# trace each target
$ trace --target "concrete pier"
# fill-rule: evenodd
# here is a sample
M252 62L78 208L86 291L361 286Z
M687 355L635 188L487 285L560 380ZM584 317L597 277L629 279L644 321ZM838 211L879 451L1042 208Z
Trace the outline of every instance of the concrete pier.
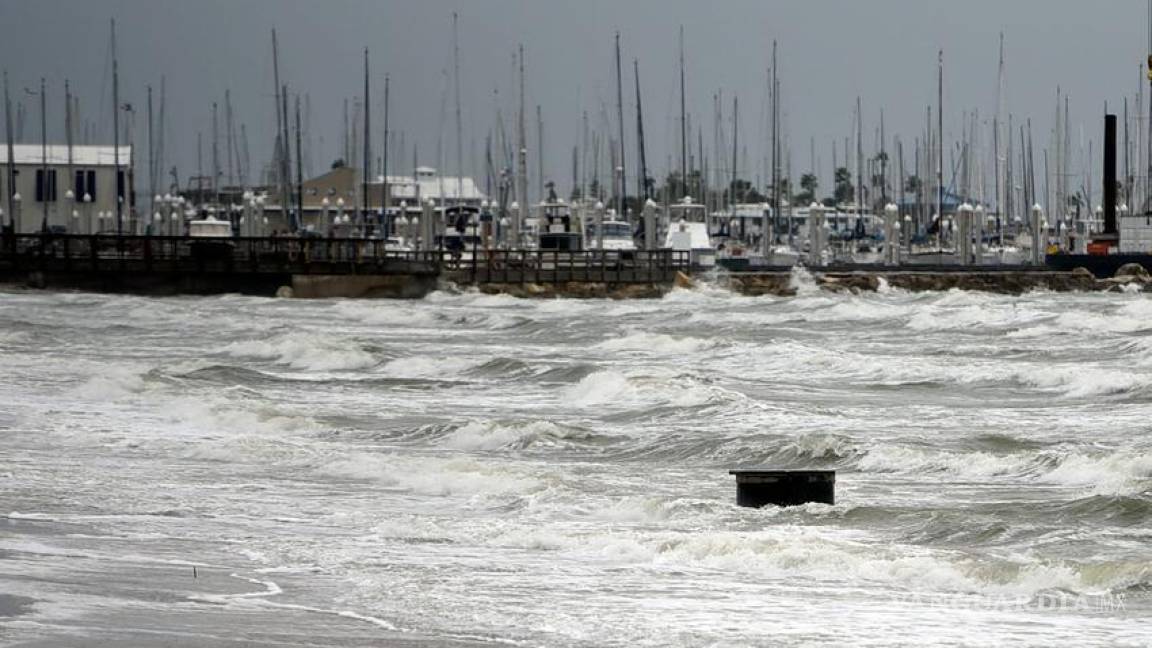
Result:
M874 292L885 286L916 292L921 291L971 290L1003 294L1020 294L1034 290L1047 290L1060 292L1109 290L1112 286L1111 282L1098 280L1087 270L1058 271L1050 269L1029 267L1000 269L975 267L948 269L901 269L877 267L873 269L812 269L810 273L813 281L820 289L832 292ZM769 272L732 273L721 279L725 286L736 292L750 296L768 295L791 296L798 292L792 271Z
M737 506L758 508L769 505L784 506L793 506L808 503L834 504L835 496L835 470L731 470L730 473L736 477L737 491Z

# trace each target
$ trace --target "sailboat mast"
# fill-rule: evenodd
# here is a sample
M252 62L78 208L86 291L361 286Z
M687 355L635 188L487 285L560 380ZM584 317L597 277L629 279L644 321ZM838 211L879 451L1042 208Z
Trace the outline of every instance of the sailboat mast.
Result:
M679 51L680 75L680 120L681 142L681 171L682 195L688 195L687 172L687 131L685 87L684 50L684 28L681 24L679 42L680 46ZM1152 175L1152 167L1150 167L1150 175Z
M16 229L15 197L16 192L15 181L14 146L13 135L12 107L9 92L7 71L5 70L3 75L4 91L7 158L9 162L6 167L7 171L6 185L7 189L7 199L8 221L14 234L18 233Z
M638 136L639 160L640 164L639 171L639 175L640 191L638 195L646 202L650 198L647 178L646 157L643 124L643 118L638 67L638 60L634 58L634 69L636 89L637 130Z
M733 129L731 181L729 191L729 204L730 212L735 218L735 207L737 199L736 192L736 183L738 176L738 102L738 97L734 93L733 98ZM731 231L728 236L732 236Z
M219 184L220 172L218 142L217 103L213 101L212 106L212 140L211 144L212 160L212 180L211 184L213 195L214 206L218 209L220 204L220 191Z
M272 33L273 60L275 91L275 98L277 121L277 132L276 139L279 144L276 148L277 157L276 164L276 170L277 182L280 195L281 215L287 220L288 209L290 200L289 191L290 176L288 162L288 155L289 143L287 135L288 129L288 117L286 107L286 99L282 94L282 85L280 80L277 33L273 28Z
M150 206L150 214L145 215L150 219L148 227L151 227L151 219L155 219L156 209L155 199L156 193L156 176L155 149L153 127L153 106L152 85L147 85L147 128L149 183L149 193L148 198ZM66 131L68 131L69 165L72 163L70 126L66 124Z
M453 54L456 140L456 154L457 185L456 198L457 206L461 205L463 200L463 178L464 174L463 159L462 110L461 106L460 85L459 45L458 34L458 14L453 11Z
M938 106L937 115L939 140L937 144L938 149L937 170L937 213L940 220L938 230L938 247L942 248L943 234L943 220L944 216L943 209L944 192L943 175L944 144L943 121L943 50L941 49L938 56Z
M779 133L779 86L777 74L777 43L773 41L771 90L772 142L772 219L779 221L780 217L780 156ZM772 242L769 227L762 232L763 252L767 258Z
M615 38L615 58L617 82L617 101L619 144L620 194L618 199L617 218L622 220L625 216L625 207L627 190L624 126L622 90L622 78L620 44L620 34L616 31Z
M368 189L372 166L371 147L370 109L369 50L365 47L364 52L364 122L363 143L363 155L361 179L361 194L362 198L361 213L361 232L367 236L367 225L369 217L369 194ZM299 113L299 97L297 97L296 111L297 115L297 156L301 155L299 142L300 138Z
M118 65L116 50L115 19L111 20L111 39L113 78L113 110L112 114L114 137L114 165L115 169L117 234L123 234L123 195L124 191L119 154L119 88Z
M389 102L390 80L389 75L385 75L384 84L384 123L382 163L381 204L381 208L384 215L384 227L385 237L388 236L390 230L387 211L389 206L389 192L388 169L389 147Z
M521 230L523 226L523 215L529 209L528 188L527 151L526 140L524 74L524 48L521 43L518 50L519 80L518 144L517 161L518 168L517 181L520 205L515 215L513 231L514 246L519 247Z
M858 95L856 105L856 159L857 181L857 220L858 226L863 224L863 211L865 199L866 170L864 166L863 150L862 145L862 117L861 100Z
M297 215L296 221L299 227L303 227L303 212L304 208L303 193L302 147L300 107L300 97L298 93L295 103L296 157L296 193ZM287 106L285 103L284 110L285 117L287 118ZM287 93L285 89L284 95L285 101Z

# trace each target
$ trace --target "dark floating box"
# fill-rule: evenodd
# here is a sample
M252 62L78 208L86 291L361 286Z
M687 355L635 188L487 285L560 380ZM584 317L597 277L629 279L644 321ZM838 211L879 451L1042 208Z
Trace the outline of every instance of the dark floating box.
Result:
M762 507L767 505L792 506L813 502L817 503L834 504L835 488L835 470L730 470L729 473L736 476L737 490L737 505L745 507Z

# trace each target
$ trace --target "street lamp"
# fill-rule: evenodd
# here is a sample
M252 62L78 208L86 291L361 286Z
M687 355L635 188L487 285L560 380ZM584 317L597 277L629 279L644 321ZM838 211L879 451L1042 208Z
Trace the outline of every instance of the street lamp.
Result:
M473 284L476 280L477 264L477 247L479 218L477 214L474 212L470 215L468 223L472 229L472 272Z
M22 195L17 191L12 197L13 203L14 205L12 217L14 225L13 230L16 235L20 232L20 226L22 206Z

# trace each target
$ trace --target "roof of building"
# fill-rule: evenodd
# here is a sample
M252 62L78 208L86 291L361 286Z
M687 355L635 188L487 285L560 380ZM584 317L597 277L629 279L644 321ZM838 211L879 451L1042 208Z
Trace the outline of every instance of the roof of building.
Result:
M115 165L116 150L114 146L92 145L72 145L72 164L82 166ZM39 165L44 161L42 144L12 144L13 154L17 165ZM68 165L68 145L50 144L47 147L47 165ZM127 165L131 158L132 146L119 146L120 165ZM8 164L8 148L6 143L0 143L0 164Z

